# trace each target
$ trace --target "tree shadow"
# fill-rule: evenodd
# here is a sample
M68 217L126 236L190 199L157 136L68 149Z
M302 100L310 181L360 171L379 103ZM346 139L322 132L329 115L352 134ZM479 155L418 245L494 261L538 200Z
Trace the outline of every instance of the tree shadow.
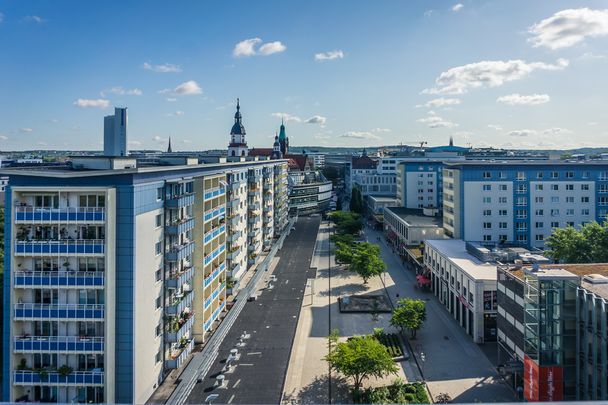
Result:
M335 297L336 296L358 294L367 291L367 287L361 283L352 283L343 285L340 286L332 287L330 291L325 290L319 293L320 296L326 297L330 295Z
M299 390L285 395L282 402L284 404L325 404L330 403L329 398L329 383L327 375L318 376L309 384L303 387ZM332 399L331 403L352 403L352 399L350 391L350 386L345 378L332 373Z

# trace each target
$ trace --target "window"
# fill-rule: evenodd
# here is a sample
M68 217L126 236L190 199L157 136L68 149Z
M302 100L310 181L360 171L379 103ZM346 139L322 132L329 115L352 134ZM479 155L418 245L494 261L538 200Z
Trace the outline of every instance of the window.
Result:
M161 296L157 297L155 303L156 309L159 309L161 306L161 297L159 297Z
M499 216L507 216L507 210L506 210L502 209L504 210L499 210Z
M538 203L542 203L544 202L544 198L542 197L537 196L536 198L535 196L535 202Z
M525 172L517 172L517 174L516 179L521 181L526 179Z
M508 225L508 223L506 222L499 222L499 228L502 229L507 229Z
M574 227L575 223L570 221L566 222L566 227Z
M501 179L505 179L507 178L506 173L507 172L502 172L502 170L499 174L499 178Z
M483 202L489 204L491 203L491 197L483 197Z
M551 227L554 228L559 228L559 222L555 221L553 222L551 222Z
M487 234L486 234L484 235L483 236L483 241L490 241L492 240L492 236Z
M535 186L535 190L540 191L544 190L543 189L543 184L536 184Z
M573 191L574 189L574 185L572 184L566 184L566 191Z
M538 179L542 179L543 177L543 172L537 172L536 177Z
M159 187L158 189L157 187L156 197L157 201L163 200L163 187Z
M155 360L157 364L161 362L161 354L160 350L156 353Z
M490 216L492 215L492 211L488 209L484 210L483 211L483 216Z
M506 234L503 234L499 235L499 241L502 242L506 242L507 240L507 236Z
M574 172L570 171L566 172L566 178L574 178Z
M156 228L161 227L162 225L162 214L157 214L155 218L155 224Z
M542 229L544 227L544 223L542 222L535 222L535 228L538 229Z
M491 191L492 188L490 184L484 184L483 187L483 191Z
M500 184L499 186L499 190L502 191L507 191L508 188L506 184Z
M590 210L586 208L581 210L581 214L584 216L589 216L590 214Z
M525 197L517 197L517 206L526 206L527 204L527 198Z
M157 242L155 245L155 253L157 256L161 254L162 252L162 242Z
M483 228L486 229L491 229L492 227L492 223L490 222L484 222L483 224Z
M491 178L491 172L483 172L483 177L484 179L488 179Z
M559 209L551 209L551 216L559 216Z
M585 196L581 197L581 203L589 203L589 198L588 196Z
M517 210L516 213L516 218L519 219L523 219L527 218L527 211L525 210Z
M559 191L559 185L557 184L551 184L551 190L554 191Z
M573 216L574 214L574 209L572 208L570 208L566 210L566 215L569 216Z
M158 324L156 327L156 337L159 337L161 334L162 328L161 324Z
M586 191L590 190L589 189L589 184L581 184L581 190Z
M516 240L517 238L517 242L523 243L527 243L527 235L523 234L518 234Z
M159 269L155 272L156 282L160 281L162 277L162 273L161 269Z
M538 216L543 216L544 214L544 210L542 209L538 209L535 211L535 215Z
M551 203L559 203L559 196L552 196L551 199Z
M499 203L502 204L506 204L507 202L507 197L499 197Z
M535 240L538 241L543 241L544 239L544 235L542 234L536 234L535 236Z
M551 178L553 179L557 179L559 177L558 172L555 172L555 171L551 173Z
M572 196L568 197L566 197L566 203L574 203L574 197Z

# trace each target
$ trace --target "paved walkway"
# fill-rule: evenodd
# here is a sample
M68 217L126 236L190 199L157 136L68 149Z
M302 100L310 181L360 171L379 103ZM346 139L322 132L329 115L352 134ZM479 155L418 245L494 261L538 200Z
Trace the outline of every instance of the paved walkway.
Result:
M337 298L344 295L368 293L383 293L384 289L380 278L371 279L366 286L360 277L342 267L336 266L334 255L328 256L329 224L324 222L320 228L314 257L310 265L317 268L316 277L308 281L304 296L284 389L283 403L352 403L348 387L349 383L332 371L332 389L331 402L329 396L329 387L328 364L323 358L328 354L327 337L330 330L337 329L342 339L356 335L372 334L374 328L381 327L388 331L394 331L389 323L391 313L381 313L376 321L369 313L339 313ZM390 376L381 380L372 379L365 382L365 386L388 385L397 377L412 381L420 378L411 362L401 362L398 375ZM392 280L387 276L387 284L392 286ZM327 271L330 263L331 270Z
M381 233L366 227L365 234L369 241L377 243L377 237L381 238L381 252L389 274L387 278L387 290L391 299L395 302L398 293L400 298L409 297L427 300L427 320L423 328L417 332L417 339L409 341L423 373L432 396L447 392L455 402L463 403L484 402L503 402L515 400L513 393L500 378L490 362L482 351L456 322L430 292L423 292L414 288L415 276L413 270L406 270L398 257L384 241Z

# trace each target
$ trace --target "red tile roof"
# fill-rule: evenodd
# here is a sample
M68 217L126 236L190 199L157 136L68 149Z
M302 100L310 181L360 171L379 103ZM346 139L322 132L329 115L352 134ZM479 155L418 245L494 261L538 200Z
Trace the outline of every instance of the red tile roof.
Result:
M375 169L378 163L378 162L373 160L369 157L366 155L359 157L353 157L352 162L352 168L355 169Z

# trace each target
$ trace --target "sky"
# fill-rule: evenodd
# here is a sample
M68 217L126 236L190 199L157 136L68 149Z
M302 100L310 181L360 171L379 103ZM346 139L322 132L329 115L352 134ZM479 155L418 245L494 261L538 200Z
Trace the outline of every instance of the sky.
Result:
M238 97L250 147L270 147L283 117L292 146L374 146L404 144L444 145L452 135L457 146L542 149L608 146L608 1L513 0L501 1L464 0L454 1L323 1L136 1L0 0L0 150L55 149L102 150L103 116L112 114L114 106L129 107L129 149L165 149L170 135L174 151L226 148Z

